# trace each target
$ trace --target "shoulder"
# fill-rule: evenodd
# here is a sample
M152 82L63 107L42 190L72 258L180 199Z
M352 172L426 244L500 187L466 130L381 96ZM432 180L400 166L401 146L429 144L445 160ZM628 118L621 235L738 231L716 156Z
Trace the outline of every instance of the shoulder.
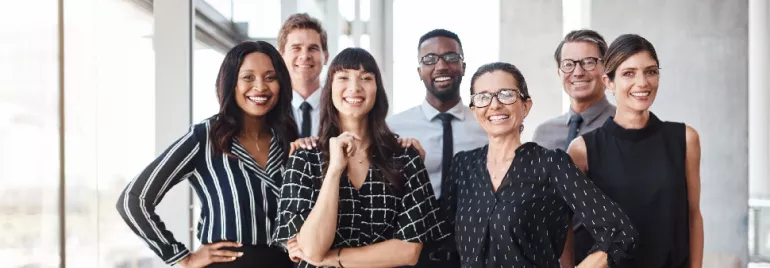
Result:
M453 163L463 164L468 164L475 160L480 159L486 156L487 145L483 145L474 149L461 151L457 152L453 157Z
M294 162L294 160L301 160L305 162L316 164L321 164L323 157L323 155L319 148L315 148L307 149L300 148L294 151L290 157L289 162Z
M561 125L565 125L566 127L567 118L567 114L563 114L549 119L542 123L536 126L535 131L535 135L548 131L552 128Z
M418 105L393 115L389 116L386 120L388 124L397 124L405 122L403 121L414 120L415 115L419 115L420 110L420 106Z
M696 129L691 126L684 124L683 124L685 128L685 138L688 149L696 146L700 146L700 141L699 135Z

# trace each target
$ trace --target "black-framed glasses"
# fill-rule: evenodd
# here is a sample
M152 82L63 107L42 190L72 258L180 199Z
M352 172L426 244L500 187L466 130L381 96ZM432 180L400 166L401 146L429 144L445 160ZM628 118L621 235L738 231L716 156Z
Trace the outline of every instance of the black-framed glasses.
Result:
M500 103L506 105L514 104L519 98L524 99L528 98L517 89L502 89L497 92L485 92L473 94L471 96L471 102L470 106L473 107L482 108L490 105L493 98L497 98Z
M586 57L580 60L575 60L565 59L561 61L559 67L563 72L568 73L572 73L578 64L586 71L591 71L595 69L598 64L602 59L593 57Z
M420 61L422 64L429 65L433 65L438 63L439 59L443 59L446 63L454 63L459 62L463 60L463 56L461 54L454 52L450 52L440 55L434 53L430 53L422 57L421 57Z

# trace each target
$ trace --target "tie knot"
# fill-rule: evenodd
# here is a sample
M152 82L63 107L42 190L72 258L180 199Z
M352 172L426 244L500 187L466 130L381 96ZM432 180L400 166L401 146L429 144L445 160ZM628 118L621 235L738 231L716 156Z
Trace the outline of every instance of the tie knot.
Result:
M312 109L311 105L307 102L306 101L304 102L300 105L300 109L303 111L305 111L312 110Z
M454 116L448 113L441 113L436 116L442 121L442 124L446 124L451 123L451 120L454 119Z
M576 114L572 116L571 116L569 120L569 124L578 124L578 125L582 123L583 121L583 119L581 115L580 114Z

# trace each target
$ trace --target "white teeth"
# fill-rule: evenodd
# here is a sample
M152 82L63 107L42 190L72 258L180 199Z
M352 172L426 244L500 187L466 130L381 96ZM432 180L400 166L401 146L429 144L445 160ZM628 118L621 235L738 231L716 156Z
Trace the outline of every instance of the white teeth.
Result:
M651 92L647 91L645 92L632 92L631 95L637 97L644 97L649 96Z
M363 100L363 98L354 97L352 98L344 98L345 101L349 103L361 103Z
M310 68L313 66L309 65L296 65L297 67L302 68Z
M493 115L488 118L489 121L501 121L505 120L509 118L509 115Z
M257 96L259 97L248 97L248 99L254 102L259 103L265 103L270 98L262 96Z
M445 77L440 77L434 78L434 81L437 82L442 82L447 81L451 79L451 77L449 77L443 76Z
M588 84L588 82L584 81L579 81L575 82L572 82L572 84L576 86L580 86Z

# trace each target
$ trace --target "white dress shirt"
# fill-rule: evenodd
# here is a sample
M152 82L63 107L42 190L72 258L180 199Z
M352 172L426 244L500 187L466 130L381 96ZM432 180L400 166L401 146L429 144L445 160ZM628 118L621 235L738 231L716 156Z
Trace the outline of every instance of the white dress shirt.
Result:
M443 143L443 130L441 121L437 116L440 112L424 100L421 105L413 107L398 114L390 116L387 120L389 127L402 138L414 138L418 140L425 151L426 156L424 162L436 197L440 197L441 191ZM471 150L488 144L488 135L480 126L469 108L461 102L446 112L456 117L451 123L453 134L453 155L461 151Z
M301 135L303 118L302 117L302 111L300 107L303 102L308 102L311 107L311 131L310 135L317 137L318 135L320 120L320 108L321 92L323 88L319 88L312 93L306 100L299 94L295 91L293 91L293 95L292 102L294 116L299 130L299 134Z

